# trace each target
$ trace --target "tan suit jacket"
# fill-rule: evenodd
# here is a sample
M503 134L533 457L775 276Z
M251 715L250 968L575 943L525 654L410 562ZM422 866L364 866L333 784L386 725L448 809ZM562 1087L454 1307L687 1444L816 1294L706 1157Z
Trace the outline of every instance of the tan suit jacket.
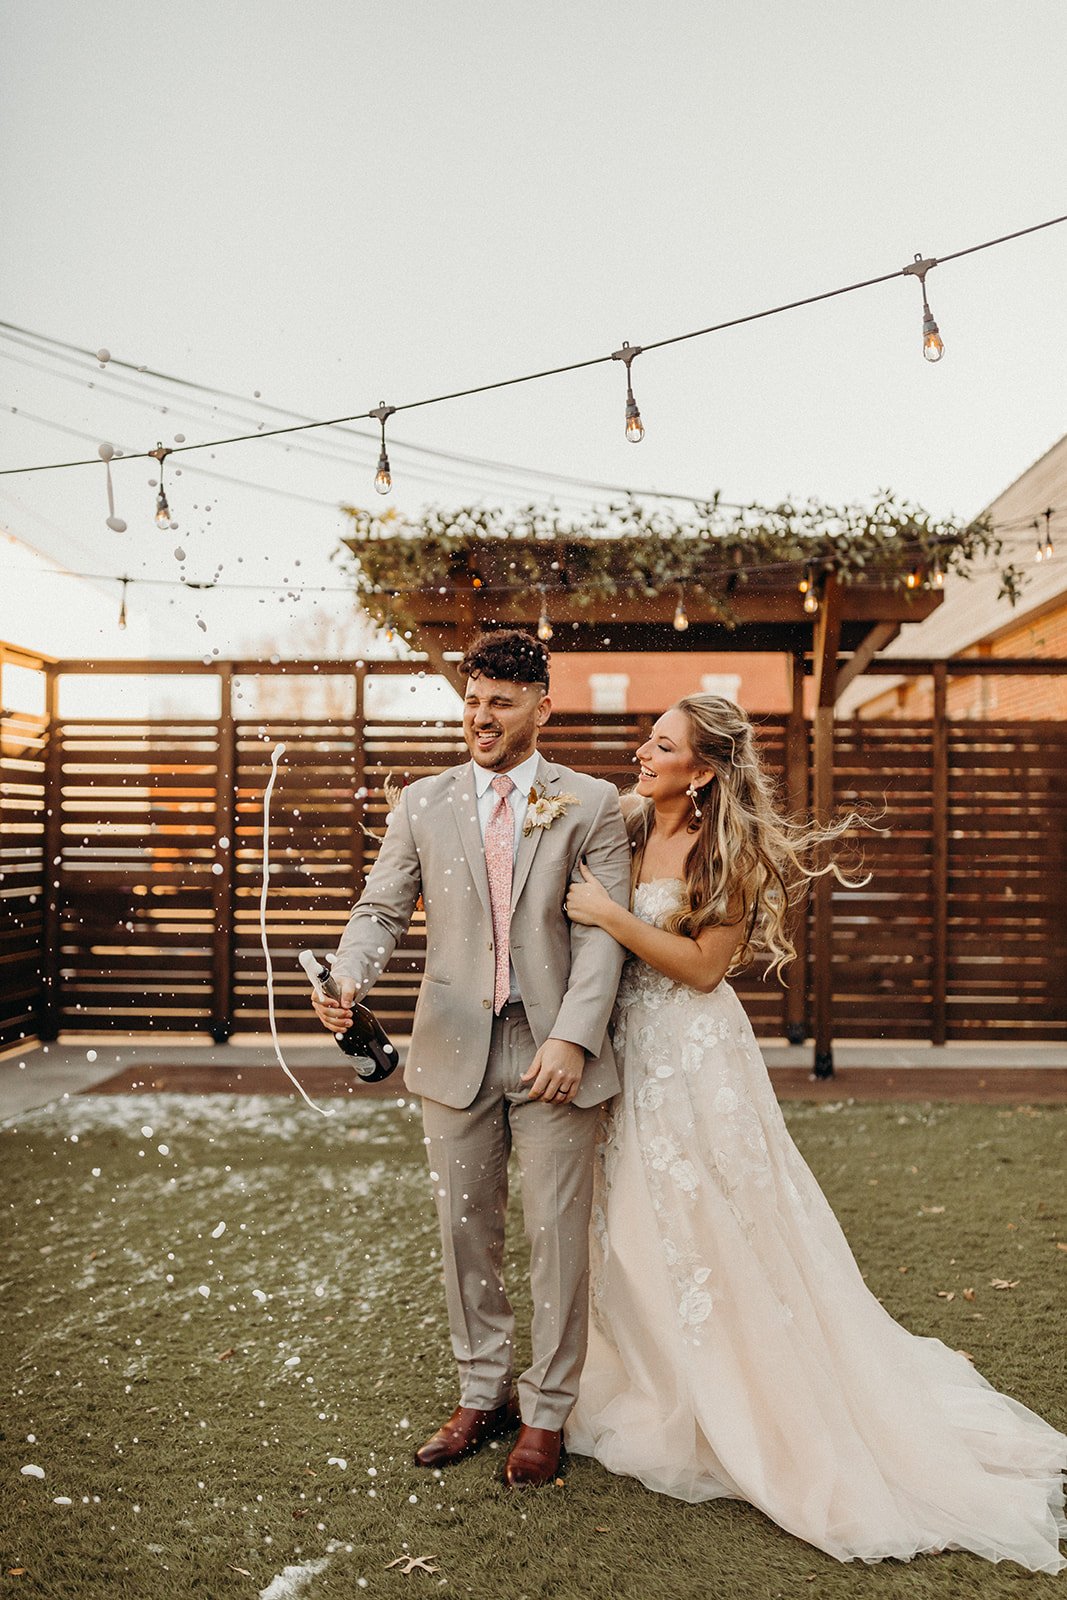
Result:
M472 762L406 786L392 816L379 854L342 937L333 968L335 976L353 978L361 999L380 975L409 922L420 892L425 904L427 943L425 972L415 1014L405 1073L407 1089L459 1110L473 1102L485 1074L492 1033L495 959L484 846L478 822ZM619 1081L607 1029L624 958L623 949L602 929L571 924L562 909L569 884L578 879L581 858L619 904L629 904L630 853L616 791L612 784L540 759L535 781L547 794L572 793L579 799L551 823L521 836L513 878L510 950L521 996L537 1047L551 1036L579 1043L588 1055L575 1105L590 1106L618 1093Z

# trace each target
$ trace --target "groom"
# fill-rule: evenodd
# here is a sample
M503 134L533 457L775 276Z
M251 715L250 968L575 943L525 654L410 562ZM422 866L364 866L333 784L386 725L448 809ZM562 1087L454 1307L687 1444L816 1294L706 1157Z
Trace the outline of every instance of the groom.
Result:
M583 859L621 905L629 900L629 849L614 786L548 762L536 752L538 732L550 716L548 651L522 629L484 634L465 657L464 737L473 761L404 788L367 884L343 934L333 968L344 1004L313 1001L321 1021L335 1033L348 1025L347 1005L370 990L406 929L420 893L426 912L426 963L405 1072L406 1087L422 1098L424 1129L441 1230L447 1310L460 1381L459 1407L415 1454L416 1463L433 1469L455 1462L522 1423L503 1470L509 1486L549 1484L558 1470L563 1425L575 1401L587 1336L588 1231L597 1107L620 1088L607 1031L624 952L602 929L569 924L562 905ZM513 1145L519 1161L525 1228L531 1251L532 1361L512 1392L513 1314L502 1280L508 1157Z

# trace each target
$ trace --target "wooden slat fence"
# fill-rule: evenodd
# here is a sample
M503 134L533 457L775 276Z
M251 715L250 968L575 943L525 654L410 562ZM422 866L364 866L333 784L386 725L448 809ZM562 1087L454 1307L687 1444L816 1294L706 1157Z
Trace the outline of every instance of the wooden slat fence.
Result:
M41 988L41 959L46 881L44 846L44 759L47 724L44 718L10 712L0 724L0 1048L37 1033Z
M1000 725L981 722L948 724L948 918L947 1003L950 1038L1017 1037L1064 1039L1067 1007L1067 727L1063 722Z
M268 926L281 1028L307 1031L306 984L294 961L301 946L334 947L384 826L384 776L413 779L466 758L457 726L363 719L340 720L64 720L47 761L43 722L10 717L5 724L0 789L3 819L0 1044L33 1032L104 1030L263 1031L268 1019L259 928L262 798L275 742L286 744L275 800ZM835 797L839 807L865 806L877 827L860 835L870 883L859 889L835 888L832 950L835 1032L839 1038L1062 1039L1067 1031L1067 937L1062 909L1067 889L1067 726L1061 723L948 723L939 745L927 722L840 722L835 731ZM542 745L546 754L626 786L632 779L632 751L647 732L647 720L624 714L554 716ZM373 997L388 1027L404 1032L417 990L425 943L419 914ZM756 972L739 980L738 991L761 1034L782 1034L786 1016L783 990ZM786 757L786 719L760 720L760 739L771 769L781 778ZM42 947L50 920L58 932L58 987L42 994ZM54 817L45 818L48 762L59 803ZM44 871L49 837L59 861Z

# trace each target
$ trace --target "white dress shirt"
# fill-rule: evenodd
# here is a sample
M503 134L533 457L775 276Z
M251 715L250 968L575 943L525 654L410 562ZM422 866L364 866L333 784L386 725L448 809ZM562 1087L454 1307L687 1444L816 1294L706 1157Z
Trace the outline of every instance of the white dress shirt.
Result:
M517 766L501 774L473 763L474 777L479 827L484 842L487 825L499 797L491 787L494 776L507 775L515 786L507 798L514 820L513 863L517 855L528 806L529 792L533 786L540 758L536 750L533 755ZM509 1001L521 999L514 967L509 958Z

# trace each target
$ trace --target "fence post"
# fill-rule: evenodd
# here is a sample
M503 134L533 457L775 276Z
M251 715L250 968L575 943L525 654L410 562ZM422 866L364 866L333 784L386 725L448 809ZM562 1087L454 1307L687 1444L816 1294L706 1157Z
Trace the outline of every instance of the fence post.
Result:
M841 595L837 579L831 574L826 580L814 630L813 647L813 673L815 681L815 706L813 720L813 763L812 796L814 819L822 827L832 820L834 796L834 722L838 654L841 628ZM816 878L814 891L813 943L814 947L814 1077L825 1078L833 1077L833 879L828 873Z
M43 879L44 897L41 964L42 986L40 1004L39 1037L46 1042L58 1038L61 1021L62 821L62 736L58 716L58 668L50 663L46 668L45 701L47 732L43 780L44 821L43 828Z
M804 655L797 651L791 658L792 686L792 704L786 730L785 755L786 802L789 814L797 822L807 815L809 801L809 744L804 712ZM809 939L807 898L804 899L793 935L797 957L788 969L783 997L784 1029L789 1044L802 1044L808 1036Z
M362 891L365 865L365 836L363 831L366 813L366 760L365 737L366 731L365 698L366 662L357 661L354 683L355 699L354 709L352 822L350 844L350 856L353 903Z
M215 814L215 850L213 890L213 980L211 1027L212 1038L217 1044L227 1041L233 1030L234 910L234 885L236 850L236 734L232 696L232 662L217 662L216 667L220 691L220 708L217 728Z
M934 1045L945 1045L947 1034L948 902L948 740L947 713L947 670L945 661L938 661L933 668L931 867L932 927L932 1009L931 1040Z

